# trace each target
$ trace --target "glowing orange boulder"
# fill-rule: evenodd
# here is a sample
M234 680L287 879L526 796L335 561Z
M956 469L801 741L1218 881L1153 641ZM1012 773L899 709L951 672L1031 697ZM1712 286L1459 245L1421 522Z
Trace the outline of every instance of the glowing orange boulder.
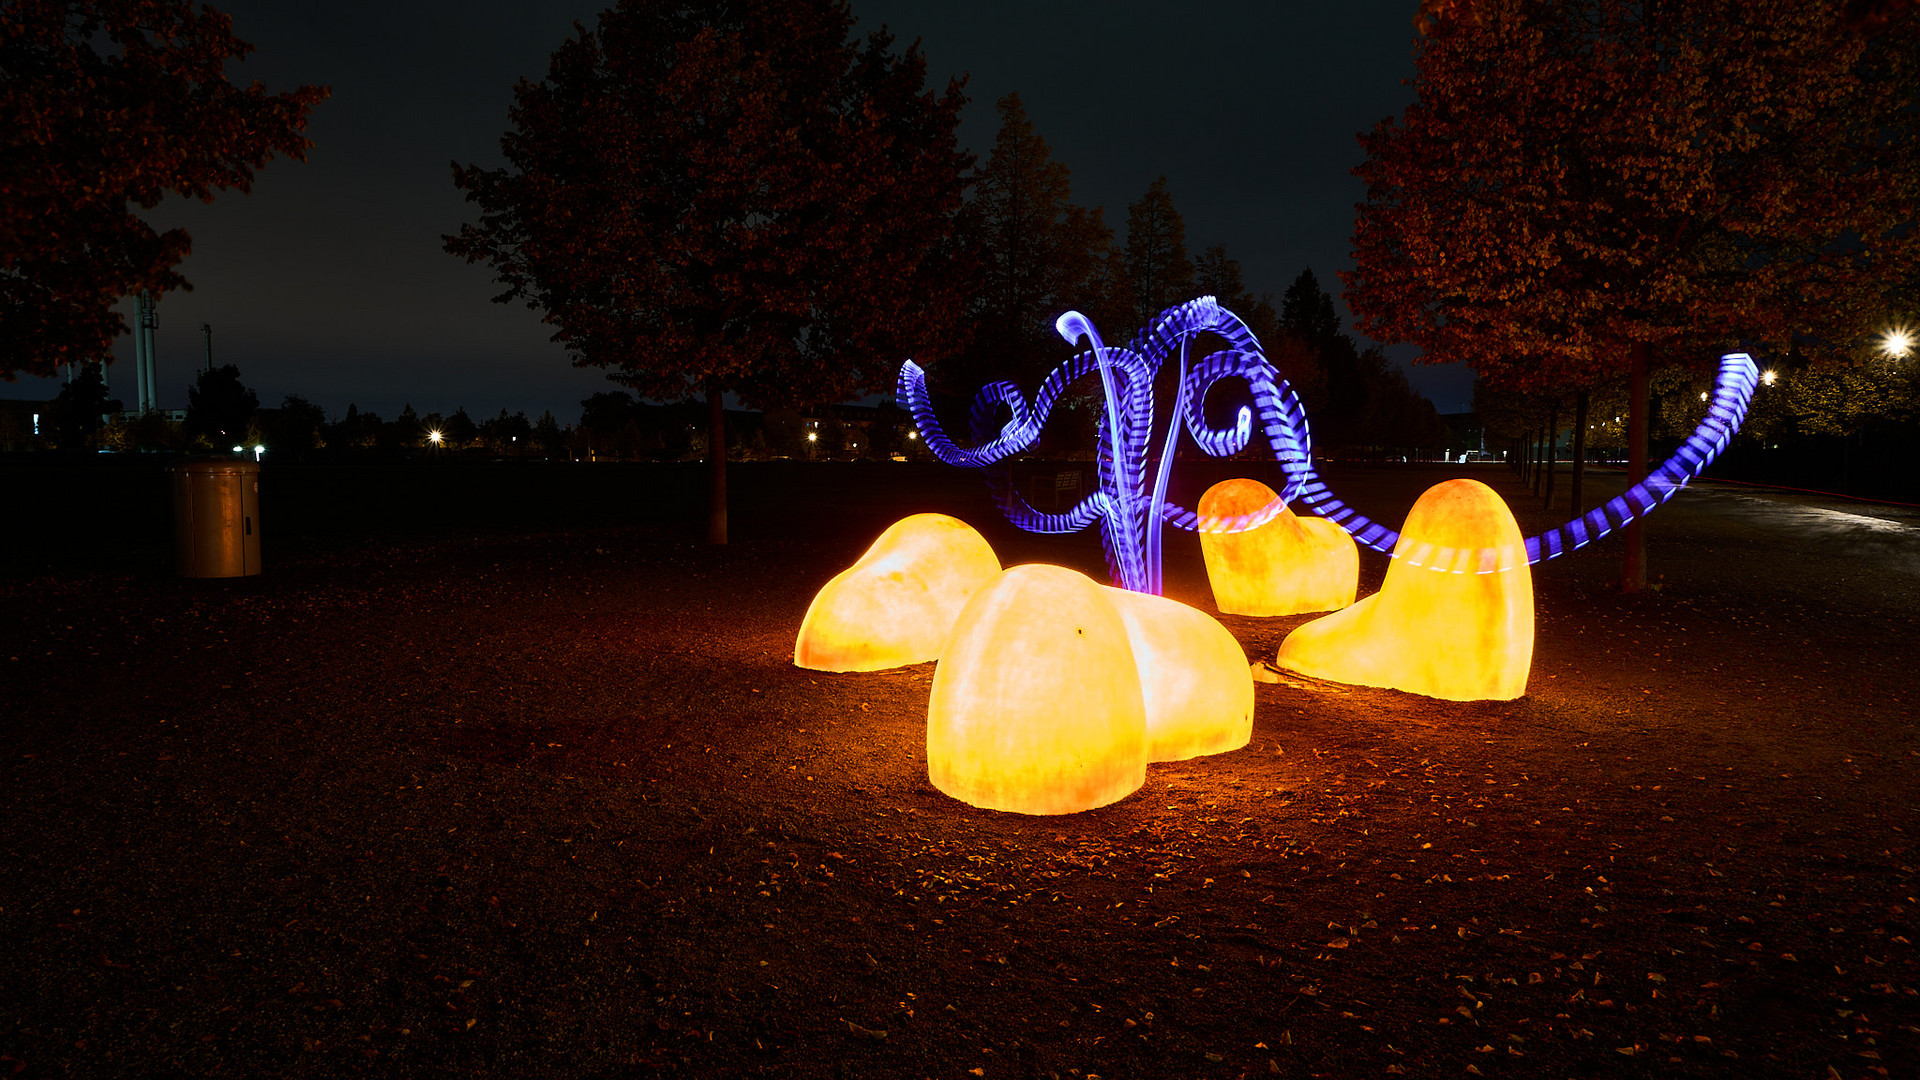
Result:
M1381 590L1350 607L1298 627L1280 644L1277 665L1302 674L1344 683L1385 687L1451 700L1508 700L1524 695L1534 643L1533 595L1524 539L1509 509L1496 493L1478 481L1457 478L1427 490L1410 510Z
M855 564L829 581L812 600L795 644L794 663L801 668L835 672L880 670L936 660L949 630L969 599L1001 573L999 560L986 540L968 524L944 514L926 513L909 516L891 525Z
M1126 627L1143 695L1148 743L1146 752L1148 761L1172 761L1234 750L1246 745L1250 738L1254 700L1253 681L1245 652L1231 633L1210 615L1180 602L1143 593L1102 586Z
M1339 609L1352 605L1356 596L1359 564L1357 544L1342 528L1320 517L1299 517L1289 509L1282 509L1278 515L1255 529L1237 533L1201 532L1200 541L1217 608L1223 613L1270 616ZM1252 479L1235 478L1214 485L1203 494L1197 512L1203 517L1236 517L1256 512L1278 497L1268 486Z
M942 792L975 806L1029 814L1067 814L1106 805L1125 797L1143 785L1147 758L1146 708L1127 627L1105 587L1072 570L1045 564L1011 567L971 599L955 623L935 673L929 706L927 740L929 780Z

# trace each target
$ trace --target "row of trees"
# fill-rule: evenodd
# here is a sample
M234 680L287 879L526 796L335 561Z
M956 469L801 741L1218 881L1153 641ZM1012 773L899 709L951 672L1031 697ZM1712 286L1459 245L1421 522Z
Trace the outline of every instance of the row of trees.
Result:
M1251 296L1223 246L1189 255L1183 222L1164 177L1128 208L1124 242L1117 242L1101 211L1073 203L1068 168L1052 159L1016 94L999 101L1000 131L984 167L956 146L962 83L928 91L918 45L897 54L884 31L855 39L853 14L840 0L776 0L758 5L624 0L559 48L543 81L517 84L501 169L455 165L454 179L480 213L445 244L452 254L491 265L504 290L496 299L538 309L578 364L608 367L611 378L650 400L706 399L710 445L723 445L722 393L770 410L890 392L901 360L911 356L932 372L936 389L963 398L987 380L1009 379L1029 389L1067 354L1052 324L1070 306L1086 311L1119 342L1164 307L1209 291L1243 315L1270 346L1290 356L1303 384L1323 386L1334 441L1437 439L1439 422L1377 353L1360 352L1334 322L1295 336L1269 298ZM710 539L725 541L725 455L714 453ZM1086 442L1094 410L1068 402L1065 440Z
M1159 180L1129 209L1124 242L1070 197L1069 177L1009 97L993 153L980 169L955 143L962 84L930 91L918 46L897 53L885 32L860 37L844 0L623 0L561 46L542 81L518 83L501 169L455 165L454 180L479 210L446 249L494 269L504 301L538 309L573 356L650 400L705 399L710 444L725 446L724 392L770 408L887 392L902 356L919 358L949 390L1004 376L1028 384L1059 355L1050 320L1064 306L1083 307L1118 339L1164 305L1210 290L1248 318L1318 412L1322 444L1411 440L1421 410L1377 353L1354 348L1317 281L1303 275L1280 305L1249 295L1224 247L1190 256L1169 185ZM1597 395L1624 386L1628 457L1645 470L1650 383L1665 366L1691 371L1736 344L1823 370L1856 354L1865 333L1916 308L1920 222L1920 23L1889 4L1811 5L1798 0L1438 0L1423 7L1415 103L1362 138L1367 157L1346 298L1370 338L1418 345L1429 362L1467 362L1496 391L1568 397L1580 431ZM245 51L219 16L179 0L38 1L0 8L6 223L0 235L5 371L45 369L106 345L98 315L115 295L173 287L184 236L146 234L127 206L240 186L275 152L298 157L314 87L276 96L226 87L218 64ZM712 539L726 538L724 454L713 453ZM165 151L151 162L99 153L127 137ZM1644 579L1637 529L1629 530L1628 588ZM117 117L127 130L97 131L89 117ZM63 198L95 216L70 219Z
M1184 221L1164 175L1128 206L1124 239L1117 241L1098 207L1089 210L1072 201L1069 167L1055 160L1015 92L998 101L1000 126L993 148L955 222L955 243L972 286L965 293L965 316L973 334L931 372L937 392L962 401L987 382L1008 380L1030 391L1068 354L1052 323L1067 308L1080 308L1118 344L1165 308L1203 294L1212 295L1247 322L1309 409L1318 445L1336 453L1441 445L1446 435L1434 410L1377 348L1359 349L1310 267L1294 279L1277 308L1271 294L1253 295L1243 280L1241 264L1220 244L1189 256ZM1050 449L1090 450L1097 402L1085 398L1068 400L1062 430L1047 434Z
M1210 291L1250 320L1328 413L1322 434L1361 442L1437 428L1379 354L1355 349L1309 274L1302 279L1297 334L1267 297L1250 296L1224 247L1189 256L1183 223L1164 178L1129 207L1123 243L1094 211L1072 203L1066 166L1053 162L1015 95L1000 102L1002 129L984 169L956 145L962 83L930 90L918 45L899 52L884 31L860 37L844 0L774 0L761 4L623 0L559 47L544 79L517 85L501 169L455 165L454 180L479 211L446 245L451 254L492 266L507 301L538 309L578 364L599 366L643 400L705 399L708 444L725 445L724 393L775 412L890 390L901 358L919 358L951 389L1009 376L1029 386L1066 351L1051 329L1061 309L1083 307L1120 340L1161 308ZM303 156L307 117L327 90L310 86L279 94L228 84L222 65L249 52L220 13L184 0L33 0L0 8L0 89L5 229L0 229L0 373L50 374L61 364L103 358L121 324L110 305L119 296L189 287L176 271L189 237L151 231L136 213L170 193L201 197L250 186L254 171L276 155ZM409 440L356 413L329 426L293 400L271 414L294 426L277 443L355 445ZM248 437L236 402L196 404L182 438L216 444ZM712 538L725 537L724 455L714 453ZM680 426L634 422L639 440L664 451ZM148 445L171 437L163 423L121 436ZM1091 422L1069 425L1071 443L1090 440Z
M409 404L392 421L350 405L343 416L330 422L321 407L297 395L287 395L277 408L261 408L255 391L245 386L234 364L202 370L188 389L189 406L178 424L159 412L134 417L123 413L123 402L110 396L99 364L85 364L61 390L50 408L49 430L42 441L56 450L79 453L102 449L121 451L216 451L239 445L265 445L281 456L299 459L324 451L336 455L363 452L393 453L434 446L453 451L472 449L498 454L567 453L573 444L572 428L563 428L548 411L535 421L504 409L494 418L476 423L462 407L449 414L418 414Z
M1790 357L1816 369L1854 364L1878 330L1915 312L1920 275L1920 25L1905 12L1862 18L1856 7L1797 0L1453 0L1425 5L1413 105L1364 136L1366 199L1359 209L1346 298L1368 336L1420 345L1428 362L1466 362L1497 392L1569 399L1575 430L1585 432L1596 394L1623 394L1631 474L1646 474L1652 380L1663 367L1690 378L1742 346L1774 365ZM1626 590L1645 586L1644 542L1636 525L1627 531Z

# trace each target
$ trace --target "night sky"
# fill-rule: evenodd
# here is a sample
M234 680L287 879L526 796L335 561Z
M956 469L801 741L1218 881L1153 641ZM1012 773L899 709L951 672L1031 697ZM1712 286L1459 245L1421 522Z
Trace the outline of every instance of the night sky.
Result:
M496 165L515 79L540 76L575 19L590 24L603 4L428 0L406 2L223 0L238 35L258 48L231 76L283 90L305 82L333 87L307 129L315 144L306 163L271 162L249 196L228 191L209 204L170 199L151 214L157 226L185 225L195 242L183 269L196 288L159 302L158 358L162 408L185 408L186 387L206 356L201 324L210 322L215 362L236 364L265 407L299 393L337 418L351 401L390 418L409 402L422 414L464 407L478 421L506 409L576 421L581 399L609 386L601 369L573 369L534 311L492 303L491 272L442 253L441 238L471 216L449 177L451 160ZM1355 136L1410 101L1413 0L1365 0L1341 4L856 0L864 30L885 23L903 44L919 37L930 62L929 83L970 74L961 143L984 159L996 134L995 100L1018 90L1038 131L1072 172L1074 200L1104 209L1108 224L1123 231L1127 206L1163 173L1185 220L1190 255L1218 243L1242 263L1249 289L1278 295L1308 265L1337 299L1360 185L1348 172L1362 157ZM1443 413L1468 408L1470 376L1460 370L1413 367L1410 373ZM131 337L121 337L110 388L130 406L135 398ZM6 397L51 398L56 382L27 378L0 387ZM1128 337L1135 327L1111 327L1108 338Z

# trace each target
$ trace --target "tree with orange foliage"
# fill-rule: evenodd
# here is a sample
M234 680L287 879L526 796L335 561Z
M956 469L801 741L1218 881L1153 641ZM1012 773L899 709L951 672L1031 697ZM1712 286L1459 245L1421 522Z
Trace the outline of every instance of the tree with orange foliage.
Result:
M223 66L252 49L233 35L228 16L188 0L9 0L0 6L0 378L53 375L62 364L109 359L114 337L128 329L114 308L122 297L192 287L175 268L189 252L192 238L181 228L158 233L132 209L152 209L169 193L210 201L220 189L250 190L255 171L278 153L299 161L311 143L303 134L310 111L329 91L312 85L273 95L257 82L243 88L228 82Z
M1469 17L1443 21L1417 45L1417 101L1361 138L1369 157L1356 171L1368 187L1355 227L1355 269L1342 277L1362 330L1377 340L1418 343L1429 363L1466 362L1494 385L1526 390L1580 389L1629 375L1634 423L1629 445L1635 480L1646 472L1646 372L1652 364L1703 365L1738 344L1841 353L1870 329L1920 265L1920 148L1914 108L1920 85L1920 35L1910 19L1864 35L1826 4L1794 0L1475 0ZM1623 589L1636 592L1645 582L1644 540L1629 525Z
M971 158L955 147L962 95L957 81L939 95L924 89L926 62L916 46L897 56L884 29L855 41L853 15L840 0L777 0L753 5L714 0L624 0L559 48L543 82L520 81L503 145L508 168L454 167L454 181L480 209L479 219L445 241L448 252L491 265L506 290L494 299L540 309L578 365L609 367L615 380L656 401L705 396L709 415L710 542L727 542L723 393L757 404L833 402L891 387L902 358L938 359L958 332L963 288L950 267L952 225Z

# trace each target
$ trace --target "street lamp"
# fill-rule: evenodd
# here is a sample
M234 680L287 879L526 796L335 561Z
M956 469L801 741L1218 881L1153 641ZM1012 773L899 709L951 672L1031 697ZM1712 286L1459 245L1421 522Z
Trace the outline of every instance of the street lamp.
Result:
M1762 373L1761 379L1764 385L1771 386L1777 382L1778 374L1776 370L1770 369Z
M429 442L435 446L439 446L443 443L444 437L443 433L438 430L431 430L428 434Z
M1890 359L1902 359L1911 355L1915 347L1914 332L1904 324L1887 329L1883 334L1881 340L1881 350L1883 355Z

